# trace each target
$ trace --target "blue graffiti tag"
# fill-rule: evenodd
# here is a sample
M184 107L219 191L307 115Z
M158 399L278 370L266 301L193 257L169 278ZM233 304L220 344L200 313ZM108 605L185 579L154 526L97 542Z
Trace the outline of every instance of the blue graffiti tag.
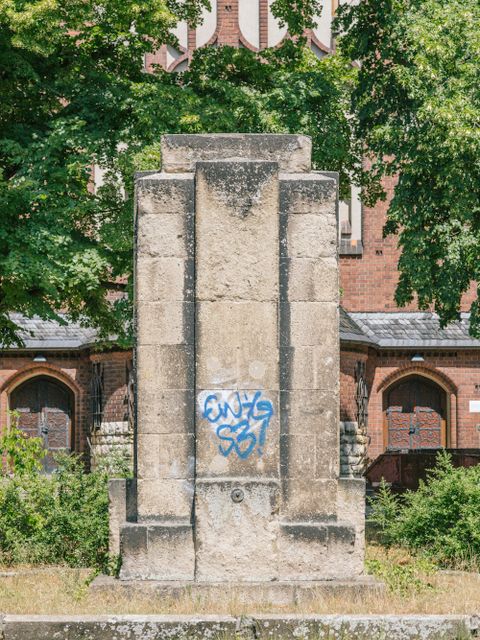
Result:
M255 449L260 457L263 453L267 429L274 411L272 403L267 399L261 399L262 391L253 392L235 392L230 401L225 401L216 393L208 395L205 400L203 408L203 418L216 425L216 434L222 442L218 447L221 454L226 457L233 451L242 459L247 459Z

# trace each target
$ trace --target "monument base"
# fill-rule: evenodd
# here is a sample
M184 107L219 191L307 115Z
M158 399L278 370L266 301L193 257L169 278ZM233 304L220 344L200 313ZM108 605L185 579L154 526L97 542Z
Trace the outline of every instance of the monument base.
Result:
M261 512L257 509L251 518L245 518L229 554L222 554L220 541L218 557L204 554L209 564L209 571L199 561L200 554L195 554L195 531L191 522L182 520L134 520L134 497L135 481L110 480L110 553L122 556L120 579L126 582L138 580L157 581L163 584L171 584L177 581L181 584L250 584L317 583L324 584L334 580L358 582L364 571L364 481L359 479L339 479L338 502L349 516L348 523L336 519L299 521L279 519L263 525L272 540L270 553L263 560L255 548L261 532L253 540L250 546L243 541L243 532L253 517L259 519ZM212 524L210 529L215 541L215 528ZM196 535L202 544L205 536ZM239 516L227 512L228 517Z
M184 600L194 602L199 608L210 603L231 602L237 604L255 605L256 611L267 605L282 606L300 605L335 597L346 597L351 601L360 600L366 597L383 595L385 588L384 584L369 576L362 576L347 580L302 581L235 583L217 583L181 582L146 580L121 580L100 574L92 583L90 587L95 593L109 595L115 594L129 598L157 598L168 601Z

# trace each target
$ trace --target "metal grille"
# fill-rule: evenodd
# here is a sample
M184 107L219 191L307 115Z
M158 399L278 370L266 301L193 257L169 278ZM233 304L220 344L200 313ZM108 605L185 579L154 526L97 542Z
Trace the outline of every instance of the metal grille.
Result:
M126 366L126 384L127 388L126 393L126 420L128 421L129 431L133 433L134 423L134 392L135 388L134 379L135 381L133 365L132 361L127 361Z
M104 366L102 362L94 362L92 365L91 392L91 412L92 430L98 430L101 426L103 417L104 401Z
M368 400L369 398L365 372L366 371L365 362L357 361L355 368L356 396L357 412L357 422L360 430L365 433L368 425Z

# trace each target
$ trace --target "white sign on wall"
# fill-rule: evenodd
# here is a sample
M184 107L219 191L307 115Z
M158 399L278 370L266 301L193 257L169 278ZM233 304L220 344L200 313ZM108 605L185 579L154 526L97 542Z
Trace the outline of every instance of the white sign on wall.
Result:
M480 400L470 400L469 403L469 409L470 413L480 413Z

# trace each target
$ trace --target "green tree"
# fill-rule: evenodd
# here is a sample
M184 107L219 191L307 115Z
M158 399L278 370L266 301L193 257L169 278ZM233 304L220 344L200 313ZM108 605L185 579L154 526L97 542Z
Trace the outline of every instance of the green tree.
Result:
M458 317L462 295L468 290L472 282L480 282L480 7L477 0L363 0L356 6L343 6L339 12L336 28L341 34L340 45L345 55L359 62L358 84L352 94L352 112L356 135L363 139L376 177L399 176L389 208L385 234L398 234L401 256L399 260L400 277L396 293L397 304L403 305L415 299L421 309L434 308L444 325ZM480 336L480 314L478 298L472 306L471 333ZM371 201L379 194L371 192Z
M114 154L129 123L132 87L141 82L143 56L165 42L173 42L170 32L180 18L195 22L208 0L154 0L139 3L132 0L100 0L93 2L81 0L0 0L0 81L2 99L0 105L0 254L0 343L7 344L17 341L17 328L7 314L12 311L58 319L58 311L67 308L71 318L101 327L105 335L118 328L123 302L112 303L106 294L123 274L128 274L130 214L119 192L94 195L89 189L92 164Z
M19 330L8 318L11 311L57 319L59 310L67 309L70 318L98 327L104 337L117 333L120 344L128 344L131 295L108 295L116 289L131 291L133 170L159 168L159 140L162 133L235 132L297 132L312 135L315 167L340 171L343 189L358 170L362 149L353 139L348 97L357 72L341 55L318 60L306 48L301 33L313 23L312 15L320 10L318 0L303 0L293 5L287 0L275 0L272 8L293 36L279 49L260 53L226 47L197 50L186 73L167 73L158 67L151 75L142 71L143 55L172 39L168 31L180 17L194 22L208 0L137 2L130 0L102 0L92 3L81 0L34 0L0 0L0 41L2 100L0 111L0 311L0 340L3 344L15 342ZM93 163L105 170L104 186L93 193L88 187Z

